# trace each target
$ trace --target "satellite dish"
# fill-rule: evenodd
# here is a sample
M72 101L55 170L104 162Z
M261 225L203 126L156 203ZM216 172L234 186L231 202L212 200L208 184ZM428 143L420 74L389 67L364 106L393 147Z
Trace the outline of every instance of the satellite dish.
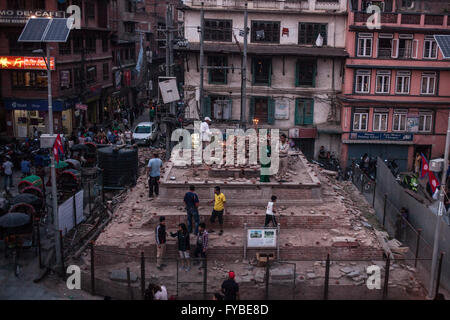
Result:
M323 45L323 36L322 38L321 34L319 34L316 40L316 46L318 47L322 47Z

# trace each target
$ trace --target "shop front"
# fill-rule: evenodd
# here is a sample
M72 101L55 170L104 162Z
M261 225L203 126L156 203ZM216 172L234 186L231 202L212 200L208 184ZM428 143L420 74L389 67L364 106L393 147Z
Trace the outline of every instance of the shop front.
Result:
M315 140L317 136L317 128L299 128L297 127L289 129L289 138L295 145L294 147L300 149L307 159L314 159L314 152Z
M7 131L9 135L20 138L32 137L35 129L43 133L49 132L48 127L49 122L48 111L48 100L42 99L7 99L4 100L5 109L7 113ZM54 132L59 132L70 133L72 129L72 118L73 116L71 107L62 100L54 100L53 103Z

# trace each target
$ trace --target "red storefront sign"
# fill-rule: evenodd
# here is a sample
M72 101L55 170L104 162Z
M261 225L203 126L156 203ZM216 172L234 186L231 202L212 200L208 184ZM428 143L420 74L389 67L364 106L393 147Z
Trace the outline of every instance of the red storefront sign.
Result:
M0 69L21 70L47 70L46 63L42 57L35 57L13 56L0 56ZM50 61L51 70L55 70L55 58L51 56Z

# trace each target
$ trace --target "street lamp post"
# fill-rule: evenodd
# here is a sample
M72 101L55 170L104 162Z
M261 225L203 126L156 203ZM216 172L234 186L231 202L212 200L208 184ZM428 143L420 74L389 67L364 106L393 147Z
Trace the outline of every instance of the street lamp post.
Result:
M444 164L442 169L442 173L440 193L438 212L436 220L433 249L432 264L431 270L429 290L427 298L432 299L434 298L435 284L435 279L437 266L439 243L439 237L441 225L441 222L444 210L444 206L445 190L447 171L449 163L448 159L450 150L450 112L449 114L447 132L445 149L444 160Z
M60 242L58 208L57 197L56 176L55 161L53 151L52 149L50 153L51 165L51 181L52 203L52 207L54 230L54 236L56 256L56 261L57 265L61 264L61 252L60 248L61 244ZM47 69L48 93L48 103L49 125L49 134L53 136L54 135L53 118L52 95L51 65L50 52L51 47L47 43L47 56L46 58L42 49L34 50L33 53L41 53L45 62Z

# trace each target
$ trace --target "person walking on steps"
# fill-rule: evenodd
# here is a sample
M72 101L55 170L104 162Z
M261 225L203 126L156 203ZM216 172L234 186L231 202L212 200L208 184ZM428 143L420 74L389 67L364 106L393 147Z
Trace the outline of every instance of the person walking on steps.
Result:
M264 227L266 227L268 226L271 221L273 225L275 227L277 227L277 222L275 216L276 211L275 209L275 205L277 198L277 197L273 195L271 198L271 201L269 201L266 210L265 223Z
M210 220L211 224L215 223L216 216L218 218L220 229L219 235L223 235L223 217L225 210L226 198L224 194L220 191L220 187L216 186L214 190L214 205L212 213ZM214 230L210 229L209 231L210 233L214 232Z
M148 165L146 169L148 176L149 194L149 198L153 198L153 194L154 192L157 197L159 194L159 189L160 171L160 167L161 169L163 163L161 159L159 159L159 157L158 153L154 153L153 158L154 159L149 160Z

